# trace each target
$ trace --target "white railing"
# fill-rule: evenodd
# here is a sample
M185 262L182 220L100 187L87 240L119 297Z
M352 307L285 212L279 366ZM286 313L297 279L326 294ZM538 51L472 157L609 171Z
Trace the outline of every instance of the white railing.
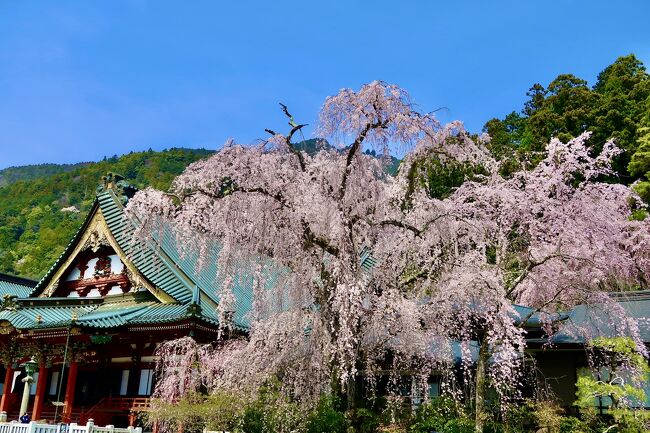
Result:
M93 420L89 419L86 425L79 425L75 423L71 423L69 426L68 433L142 433L142 427L136 427L118 428L112 425L108 425L104 427L95 426Z
M0 422L0 433L63 433L66 426L62 425L48 424L40 424L35 422L23 423L14 421L12 422Z
M91 418L86 425L81 425L74 423L68 425L64 424L44 424L32 421L28 423L12 422L0 422L0 433L142 433L142 427L137 427L117 428L112 425L108 425L104 427L95 426Z

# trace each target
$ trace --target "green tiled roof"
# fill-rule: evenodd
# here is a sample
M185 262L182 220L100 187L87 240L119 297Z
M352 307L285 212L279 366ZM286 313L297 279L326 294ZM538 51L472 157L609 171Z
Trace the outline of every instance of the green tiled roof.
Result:
M36 284L36 282L29 280L17 277L10 276L8 275L0 274L0 298L6 295L18 297L24 297L28 296Z
M151 244L138 249L131 259L140 273L157 287L176 300L183 303L191 301L193 285L189 279L179 271L178 267L169 257L166 251L155 244L152 239ZM110 190L97 196L98 203L107 224L113 236L126 254L132 253L133 247L131 242L133 230L128 221L124 220L124 210L122 205Z
M115 328L123 326L129 323L131 319L140 315L145 310L153 304L150 303L143 305L121 306L117 308L106 307L102 305L87 313L79 317L76 322L78 325L93 328Z
M220 301L216 293L220 283L216 265L220 248L216 241L212 247L212 257L205 266L198 268L197 255L192 253L182 254L176 244L171 230L166 230L161 235L151 239L150 244L139 249L132 260L140 272L155 285L182 304L192 303L196 287L201 294L202 312L206 319L217 320L214 310ZM98 195L99 205L111 232L120 246L127 254L132 251L131 236L133 230L124 218L124 211L121 203L110 191ZM251 309L252 301L252 279L246 271L249 266L241 266L241 274L236 277L233 289L237 301L234 322L235 326L242 328L247 326L246 316Z
M199 321L218 326L218 319L213 308L204 310L197 305L176 303L166 304L161 303L148 293L135 293L115 297L86 299L82 298L23 298L9 308L0 310L0 321L8 321L17 329L23 330L67 327L72 324L78 327L96 329L111 329L123 327L129 325L138 325L168 323L185 320L192 316L191 311L196 311L198 306L199 315L193 314ZM209 303L204 294L202 301Z
M16 329L54 328L67 326L71 321L73 314L79 317L84 315L97 308L95 305L88 305L60 306L48 305L46 306L30 307L0 310L0 320L8 320Z
M372 255L369 249L365 247L363 247L360 254L361 266L364 271L370 273L376 264L377 262L375 258Z
M198 269L196 255L180 253L170 230L134 250L132 243L133 226L124 217L124 206L110 189L98 194L94 206L87 219L52 267L38 283L32 282L31 287L22 287L16 295L24 301L18 310L0 310L0 320L8 320L18 329L44 328L68 325L74 312L77 326L92 328L114 328L132 324L170 323L192 317L214 325L218 324L217 308L219 299L216 293L219 285L216 265L219 249L218 243L213 245L214 259L207 265ZM121 249L127 254L137 269L150 283L173 299L174 303L162 303L149 294L136 296L132 298L108 297L103 300L96 298L93 305L81 305L83 298L66 298L61 300L65 305L53 306L54 298L23 298L38 296L47 286L60 266L68 259L84 233L96 209L100 209L111 234ZM242 271L233 290L237 300L234 322L235 327L244 330L247 324L246 316L251 307L252 279L245 271L248 267L242 265Z

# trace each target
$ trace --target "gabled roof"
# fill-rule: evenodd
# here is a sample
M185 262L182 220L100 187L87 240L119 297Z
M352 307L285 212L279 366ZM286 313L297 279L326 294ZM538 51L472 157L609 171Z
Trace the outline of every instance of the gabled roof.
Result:
M0 277L0 294L5 293L18 297L19 302L0 311L0 321L7 320L17 329L51 328L70 325L73 318L75 326L94 328L113 328L133 324L167 323L192 318L218 326L217 308L219 301L216 291L219 284L216 265L219 249L218 243L213 246L214 260L202 268L198 269L196 255L180 253L170 229L158 237L154 237L145 245L138 245L136 250L132 244L133 224L124 216L124 204L111 188L99 192L87 218L61 255L38 283L11 277ZM104 298L52 298L54 290L65 269L80 251L80 243L88 237L88 231L100 227L105 231L113 248L128 268L136 273L136 293L108 296ZM233 290L237 300L233 326L243 331L247 325L246 315L250 311L252 300L252 279L244 266Z
M182 304L200 301L203 310L214 310L220 301L216 293L220 283L218 275L217 262L220 246L215 242L211 248L212 258L203 266L199 268L197 255L191 253L181 254L171 230L165 230L162 234L152 239L148 245L138 249L133 258L133 263L142 274L156 286ZM126 255L132 252L131 236L134 229L124 217L124 209L121 203L110 190L98 196L98 203L111 232ZM247 325L246 316L251 309L252 301L252 282L249 266L241 265L241 275L233 279L234 283L233 291L237 301L233 324L244 329Z

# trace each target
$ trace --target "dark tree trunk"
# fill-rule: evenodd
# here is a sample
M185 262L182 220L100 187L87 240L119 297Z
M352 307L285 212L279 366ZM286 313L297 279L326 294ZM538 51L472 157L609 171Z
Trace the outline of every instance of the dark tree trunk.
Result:
M485 421L487 417L485 410L486 373L487 365L489 358L489 347L487 338L484 334L481 339L475 377L475 433L482 433Z

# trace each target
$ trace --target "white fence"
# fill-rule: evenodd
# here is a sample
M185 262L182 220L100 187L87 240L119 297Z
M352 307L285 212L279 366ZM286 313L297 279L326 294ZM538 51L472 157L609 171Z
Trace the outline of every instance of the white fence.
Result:
M142 433L142 427L117 428L111 425L103 427L95 426L92 420L89 420L87 424L83 425L72 423L68 425L64 424L43 424L32 421L28 423L12 422L0 422L0 433Z

